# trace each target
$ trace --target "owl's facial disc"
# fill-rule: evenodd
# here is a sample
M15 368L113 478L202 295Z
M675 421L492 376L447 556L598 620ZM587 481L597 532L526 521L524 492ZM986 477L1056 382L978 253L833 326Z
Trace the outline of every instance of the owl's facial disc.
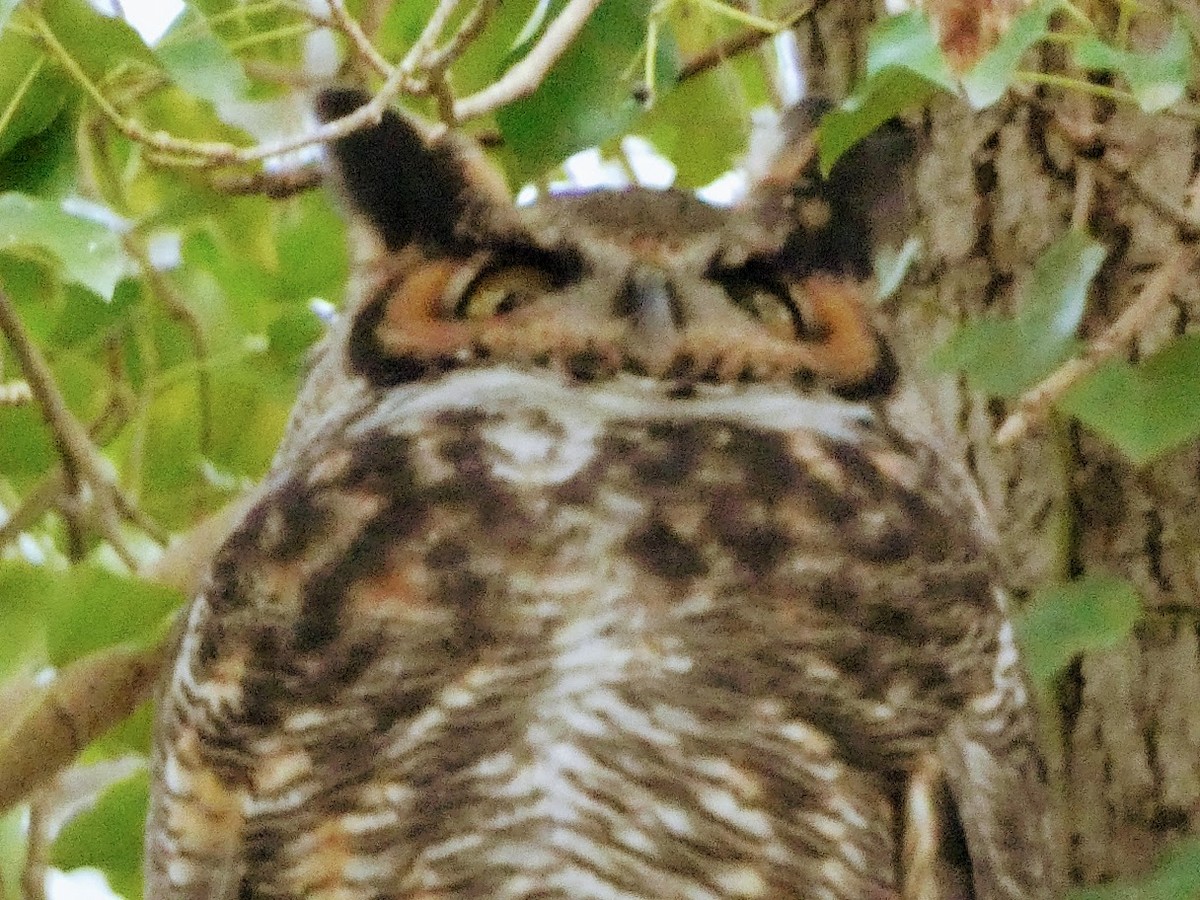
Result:
M568 377L596 380L625 373L685 382L789 381L806 385L817 378L844 396L864 397L886 392L896 374L890 357L871 326L855 282L819 273L797 280L751 268L676 272L631 258L616 272L597 273L582 256L482 251L469 257L405 255L406 265L386 279L355 315L348 348L352 368L376 384L401 384L483 362L556 369Z
M599 379L625 373L686 382L786 381L806 386L816 381L844 396L869 397L887 392L896 377L892 358L872 327L858 281L867 229L857 207L826 198L822 181L805 167L803 179L790 189L769 179L734 211L711 208L686 192L634 190L549 197L532 208L516 209L498 192L496 178L481 176L480 150L453 132L432 138L415 123L389 111L377 126L336 141L329 150L341 183L352 204L384 245L374 287L352 311L344 350L351 370L377 385L401 384L481 362L552 368L574 378ZM317 107L323 118L340 115L363 100L352 91L324 93ZM817 207L822 216L803 215Z

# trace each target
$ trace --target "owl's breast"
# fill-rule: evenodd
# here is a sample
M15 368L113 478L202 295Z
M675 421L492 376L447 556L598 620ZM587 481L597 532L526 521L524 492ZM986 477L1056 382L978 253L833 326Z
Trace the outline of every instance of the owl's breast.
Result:
M868 885L890 854L888 795L866 770L886 767L941 728L947 648L972 642L993 603L985 571L956 540L955 511L927 499L929 474L913 448L885 435L866 408L765 386L666 394L636 381L582 388L545 376L501 369L456 373L433 386L394 395L314 445L312 453L277 479L226 546L197 605L177 674L197 697L229 713L229 724L208 738L251 767L248 807L270 817L284 808L354 810L348 825L379 833L345 839L397 881L454 896L523 896L519 884L558 885L570 896L611 896L576 889L594 878L629 896L788 896L789 884ZM953 616L917 616L914 597L935 580ZM265 824L256 852L265 857L294 852ZM861 872L828 861L846 843L856 844Z

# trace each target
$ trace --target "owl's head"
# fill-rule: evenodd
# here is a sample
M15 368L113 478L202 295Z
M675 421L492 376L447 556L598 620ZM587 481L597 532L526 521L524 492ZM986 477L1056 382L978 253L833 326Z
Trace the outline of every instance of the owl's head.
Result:
M882 157L868 145L843 158L828 181L818 176L811 140L794 133L811 129L812 109L791 113L785 145L739 206L717 209L684 192L635 189L550 196L529 207L515 207L480 149L453 132L430 138L426 129L390 111L376 126L336 141L329 153L349 203L378 239L365 291L351 309L344 336L346 365L374 386L400 385L480 363L551 368L572 379L597 380L632 374L684 385L745 381L787 381L822 386L848 398L884 395L896 379L893 358L873 327L862 296L870 258L869 225L873 195L887 196L897 153L892 145ZM356 91L332 90L320 95L317 114L327 122L355 110L367 99Z

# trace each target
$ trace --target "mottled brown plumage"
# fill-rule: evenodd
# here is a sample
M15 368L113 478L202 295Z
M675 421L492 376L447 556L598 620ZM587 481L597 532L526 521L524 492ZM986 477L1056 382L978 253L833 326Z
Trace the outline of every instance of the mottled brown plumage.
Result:
M261 496L224 545L188 615L176 662L159 702L147 860L149 898L496 898L1049 898L1056 878L1047 794L1027 697L984 527L967 482L891 413L894 364L859 298L869 232L861 178L821 182L805 159L785 155L738 209L717 211L682 193L628 192L554 198L520 211L500 199L455 137L427 142L411 124L389 114L379 127L337 143L331 155L350 201L378 236L347 309L323 347ZM329 119L360 101L352 92L328 92L319 109Z

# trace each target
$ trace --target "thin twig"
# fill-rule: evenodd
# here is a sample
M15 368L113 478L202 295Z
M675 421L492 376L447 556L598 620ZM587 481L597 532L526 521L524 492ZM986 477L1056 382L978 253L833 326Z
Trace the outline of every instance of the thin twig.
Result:
M125 137L148 148L165 162L180 166L209 167L255 162L305 147L333 142L367 126L377 124L393 99L406 87L419 92L425 85L409 86L409 75L397 66L368 103L346 116L309 130L305 133L276 141L245 147L222 142L205 142L180 139L160 131L151 131L140 123L124 116L108 100L58 40L42 18L34 17L36 31L56 59L97 105L101 111Z
M1108 184L1125 189L1141 202L1178 228L1181 236L1186 239L1194 239L1200 235L1200 220L1183 209L1141 183L1138 179L1107 160L1101 158L1097 175Z
M722 64L733 57L754 49L775 38L783 31L793 28L823 4L824 0L809 0L781 17L775 29L750 28L743 32L725 39L693 57L682 65L677 80L679 82L686 81Z
M748 29L743 32L725 39L691 58L681 67L677 80L685 81L722 64L730 58L752 50L775 37L779 32L769 32L757 29ZM801 16L811 12L811 7L802 11Z
M248 76L252 79L304 91L312 91L328 83L327 76L316 76L288 66L260 59L249 59L242 62L242 66Z
M432 76L428 83L429 91L433 96L437 109L439 119L449 127L453 127L457 122L455 115L455 98L445 73L441 72Z
M392 0L368 0L364 3L360 16L360 24L367 36L376 36L385 21L387 13L392 4Z
M482 32L499 4L499 0L480 0L463 21L455 33L445 45L426 54L421 63L422 70L432 73L444 73L466 50L470 45Z
M46 900L46 882L51 846L50 823L50 799L46 792L40 792L32 798L29 808L29 817L27 825L26 857L21 872L22 900Z
M462 0L441 0L428 19L422 33L401 62L398 68L410 76L423 67L423 61L427 54L433 50L439 37Z
M0 814L32 793L72 762L92 740L130 715L151 692L172 652L173 638L167 634L154 647L140 648L123 645L105 648L75 661L56 672L54 680L22 700L20 719L10 723L0 738ZM187 597L194 594L217 549L259 496L253 491L236 498L174 541L158 559L137 570L140 577L178 589Z
M391 74L393 68L374 46L357 22L348 12L342 0L327 0L331 16L335 25L345 35L357 53L380 75L386 78Z
M123 561L132 569L137 563L120 533L120 519L125 517L157 540L162 540L166 534L129 499L116 483L109 471L109 465L101 456L84 428L70 411L58 390L48 364L26 331L7 294L0 290L0 328L11 346L57 445L71 495L77 500L82 500L86 489L90 489L92 506L98 528Z
M1051 406L1083 378L1097 369L1100 364L1116 354L1143 329L1150 318L1167 300L1174 286L1195 261L1196 249L1190 245L1179 245L1146 283L1137 298L1108 329L1089 344L1084 355L1069 360L1021 397L1015 409L996 432L995 443L1000 446L1009 445L1047 415Z
M438 40L462 0L441 0L428 21L425 30L399 65L390 67L359 25L348 15L341 0L329 0L333 22L385 80L369 102L345 116L280 140L244 146L218 141L192 141L150 128L124 114L109 100L57 38L45 20L35 14L30 16L33 31L48 51L122 135L146 148L146 158L159 164L199 168L213 168L251 163L312 146L330 143L378 122L396 96L403 92L416 96L434 95L445 122L461 122L482 116L532 93L573 42L601 0L570 0L549 25L533 48L494 83L472 95L455 101L437 68L449 66L481 31L497 0L482 0L443 48L435 50ZM683 73L686 78L717 62L716 56L711 63L696 59ZM418 76L432 64L434 68L430 78Z
M20 504L0 526L0 548L5 547L21 533L33 525L58 501L67 485L61 464L51 469L39 483L25 493ZM102 446L127 422L129 413L119 394L114 394L98 417L88 428L89 439Z
M429 92L434 98L440 120L452 128L457 122L455 110L456 99L448 79L448 70L482 32L498 5L498 0L478 0L477 4L464 19L455 33L441 48L429 50L418 63L425 74Z
M527 96L535 91L548 72L568 48L599 4L601 0L571 0L547 27L541 38L525 57L515 64L496 82L476 93L456 102L454 106L455 121L467 120L493 111L498 108Z
M26 491L21 500L20 504L0 526L0 548L4 547L39 520L55 503L65 488L65 481L61 467L55 467L34 487Z
M1118 164L1110 153L1103 153L1091 168L1092 174L1107 186L1126 191L1176 227L1184 239L1193 239L1200 236L1200 219L1185 208L1179 206L1143 184L1124 167ZM1065 140L1082 153L1092 150L1098 139L1099 128L1074 122L1063 117L1061 113L1055 113L1053 120L1057 126L1057 131Z
M276 199L284 199L317 187L322 183L324 176L324 168L313 165L278 171L261 170L249 173L217 173L212 177L211 186L219 192L235 196L257 194Z
M100 650L74 661L57 672L54 678L23 716L8 729L0 742L0 814L44 784L72 760L93 740L113 725L129 716L150 694L170 653L170 640L164 637L155 646L144 648L121 645Z
M150 293L165 307L170 316L176 320L187 334L198 362L196 375L199 418L199 449L206 456L211 450L213 409L211 384L206 362L209 352L207 340L199 318L175 286L152 261L142 239L126 232L122 237L122 242L127 252L137 265L150 289Z

